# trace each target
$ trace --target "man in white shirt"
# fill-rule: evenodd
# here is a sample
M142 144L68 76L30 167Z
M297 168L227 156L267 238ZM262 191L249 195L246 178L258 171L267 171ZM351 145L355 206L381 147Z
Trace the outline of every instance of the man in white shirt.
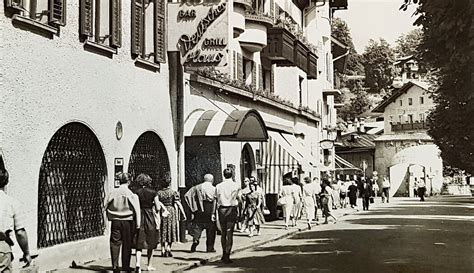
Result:
M0 272L5 272L7 273L12 272L12 265L11 263L13 258L11 246L14 244L10 236L9 232L14 232L18 243L23 253L23 259L27 268L30 264L32 259L29 252L27 233L24 226L25 218L24 220L24 215L20 209L19 203L14 199L5 193L5 187L9 181L9 176L7 171L3 169L0 169Z
M233 237L234 227L237 220L238 212L237 208L241 197L241 191L240 186L232 180L232 169L227 168L223 171L224 181L216 186L217 211L222 234L221 237L221 242L223 251L223 255L221 260L225 263L231 263L230 257L233 241Z
M191 252L195 252L198 245L203 230L206 229L206 240L207 252L216 252L214 248L215 239L216 233L216 229L215 220L212 216L215 210L216 202L216 190L213 184L214 178L212 174L206 174L204 177L204 182L200 184L195 186L195 195L190 198L197 198L198 200L202 200L202 202L197 202L200 208L193 212L194 218L191 224L191 231L193 238L193 243L191 247Z

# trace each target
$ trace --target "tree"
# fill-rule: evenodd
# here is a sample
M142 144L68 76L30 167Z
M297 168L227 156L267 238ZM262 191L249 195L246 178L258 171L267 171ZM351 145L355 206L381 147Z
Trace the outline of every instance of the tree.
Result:
M363 66L361 62L361 58L355 49L352 39L351 35L350 30L346 22L339 18L335 17L332 22L331 28L332 28L331 32L332 36L342 43L346 44L350 48L350 52L347 57L346 66L346 71L339 71L340 74L353 75L359 75L363 74Z
M367 111L371 107L371 103L367 92L363 90L363 86L361 84L357 84L357 85L349 94L345 93L345 98L343 98L344 105L338 112L339 117L346 121L353 120L359 115ZM351 98L347 98L347 95L352 96Z
M393 50L385 40L381 38L378 42L372 39L370 39L368 44L362 57L362 62L364 66L366 87L369 88L369 92L378 93L385 91L390 87L393 81L395 71L393 66L394 60L394 54Z
M399 57L403 57L412 55L417 56L419 52L419 47L422 41L423 37L423 33L422 29L416 29L412 30L406 34L402 34L396 41L395 49L394 50L396 56Z
M400 9L406 10L408 5L413 3L418 5L415 13L418 17L414 24L422 27L424 35L420 46L423 60L435 70L434 77L432 95L436 105L428 117L430 125L428 132L433 138L436 145L440 148L442 158L450 165L474 174L474 93L473 89L474 67L474 26L473 22L474 14L474 6L470 0L447 1L443 0L405 0Z

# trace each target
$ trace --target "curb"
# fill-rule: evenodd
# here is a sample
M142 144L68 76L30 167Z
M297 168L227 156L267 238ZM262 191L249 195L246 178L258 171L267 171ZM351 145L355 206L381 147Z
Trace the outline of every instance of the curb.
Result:
M230 253L233 254L240 252L266 244L270 242L280 240L291 236L303 231L307 231L309 227L305 226L296 230L285 233L262 241L237 248ZM205 258L198 262L192 264L186 265L171 271L173 273L179 273L205 265L208 263L214 262L220 260L221 256L220 254L207 258ZM337 217L342 219L343 217L357 213L359 211L353 211L351 212L347 212Z

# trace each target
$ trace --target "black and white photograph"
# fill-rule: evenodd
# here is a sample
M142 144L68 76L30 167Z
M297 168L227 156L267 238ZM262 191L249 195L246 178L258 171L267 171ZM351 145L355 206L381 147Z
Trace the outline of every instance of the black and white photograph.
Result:
M144 272L177 273L241 272L268 273L474 273L474 0L0 0L0 273L31 273Z

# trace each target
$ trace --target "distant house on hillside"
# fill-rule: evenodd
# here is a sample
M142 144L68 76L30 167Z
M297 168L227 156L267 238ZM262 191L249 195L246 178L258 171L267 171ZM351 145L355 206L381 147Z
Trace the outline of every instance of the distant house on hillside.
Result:
M402 57L397 59L394 63L396 74L393 82L393 86L397 88L401 87L404 84L410 81L422 81L426 80L426 70L421 66L419 64L413 55Z
M443 181L442 172L442 163L438 147L433 144L433 139L427 134L428 124L425 118L435 105L429 95L427 83L410 81L396 90L378 106L371 111L384 114L384 134L374 140L376 146L375 151L375 169L379 175L379 185L385 176L389 177L391 182L391 195L412 196L416 181L424 179L429 192L439 192Z

